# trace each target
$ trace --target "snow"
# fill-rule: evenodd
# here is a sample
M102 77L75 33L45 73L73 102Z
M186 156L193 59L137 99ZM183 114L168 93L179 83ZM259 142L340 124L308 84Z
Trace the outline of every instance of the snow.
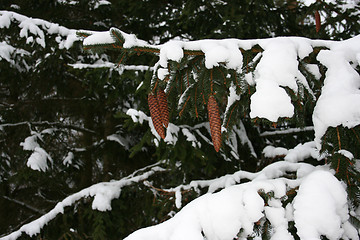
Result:
M32 151L32 153L28 159L27 162L27 166L34 170L40 171L44 171L45 172L48 168L48 162L52 163L53 161L50 155L39 145L38 140L42 140L42 135L40 134L47 134L51 133L52 129L45 129L45 130L40 133L39 133L32 131L31 133L32 135L28 137L22 142L20 144L23 148L23 150L30 151Z
M105 31L103 32L97 32L89 36L84 39L83 44L85 46L99 44L104 44L115 43L115 41L112 36L110 32L109 31Z
M168 61L170 60L178 62L183 58L184 54L180 41L169 41L162 46L160 50L160 56L159 61L160 65L164 68L168 67L167 66Z
M47 160L49 160L52 164L52 160L50 156L43 148L39 147L35 147L34 151L28 159L27 164L27 166L34 170L41 171L46 171L48 167Z
M157 71L157 75L160 80L163 80L169 73L168 69L164 68L159 68Z
M286 218L286 213L284 208L280 207L274 207L266 206L264 210L265 210L265 214L274 229L274 233L271 238L272 239L290 240L294 239L292 235L287 231L288 225L288 221Z
M171 219L163 223L136 231L128 236L125 240L158 239L203 239L202 233L208 239L226 239L253 237L253 225L265 216L269 220L273 228L272 239L294 239L288 230L288 221L294 221L301 239L320 239L321 234L330 239L349 238L358 240L357 231L349 222L349 217L346 192L343 186L329 171L314 167L310 165L312 170L308 171L306 175L300 176L298 180L293 180L292 184L281 179L261 179L239 185L228 187L219 192L206 194L196 199L187 205ZM281 199L286 195L286 190L291 184L293 188L299 185L299 191L293 202L289 203L286 208L282 207ZM269 193L274 191L274 197L269 201L269 205L265 207L265 203L259 192ZM277 167L273 166L273 170Z
M352 39L334 44L331 50L322 50L318 55L317 59L328 68L320 96L316 104L313 114L313 121L315 129L315 142L320 149L321 139L328 127L336 127L340 125L350 128L360 124L360 77L354 68L350 65L349 61L356 61L356 53L360 53L360 35Z
M114 141L118 143L126 149L129 149L129 145L128 140L125 139L125 138L118 134L113 134L108 136L107 135L107 140L112 141Z
M354 155L350 152L346 150L342 149L338 151L338 153L344 156L350 160L354 159Z
M37 142L37 138L39 138L35 135L33 135L28 137L23 141L25 142L20 143L20 146L24 147L23 148L23 150L28 150L30 151L35 150L36 147L40 147L38 143Z
M74 157L74 154L71 152L69 152L67 156L63 159L63 165L67 166L72 165Z
M241 73L243 65L243 57L239 48L247 50L258 43L264 51L256 56L259 60L254 73L247 73L245 79L251 85L255 83L256 92L250 97L250 118L264 118L276 123L279 118L294 117L294 107L290 96L284 88L287 88L297 95L300 86L306 89L315 101L315 95L312 91L305 77L298 69L299 59L303 59L312 52L314 47L324 46L330 50L321 50L317 57L320 63L327 67L326 77L321 94L317 102L313 116L316 145L319 149L321 138L329 127L342 125L350 128L360 124L360 84L359 75L350 63L357 63L360 57L360 36L342 42L319 40L314 40L298 37L280 37L268 39L247 40L231 39L216 40L210 39L186 42L173 40L161 45L152 46L143 41L139 40L134 36L113 28L108 32L98 32L84 39L84 45L107 43L115 42L111 32L116 32L122 35L125 40L123 48L140 47L151 47L159 50L159 60L157 64L162 67L156 67L157 75L160 79L164 79L169 73L167 67L169 61L180 61L184 55L184 50L202 51L205 56L205 66L210 69L224 63L227 68L236 70ZM318 66L306 64L306 69L318 79L320 75ZM238 97L229 87L230 93L227 110ZM180 105L186 98L180 96Z
M275 147L268 145L270 146L266 146L263 150L263 153L266 158L274 158L278 156L284 156L288 154L288 149L281 147Z
M100 7L100 6L107 5L111 5L111 2L110 2L106 0L97 0L99 1L95 1L95 4L94 9L96 9Z
M294 201L294 212L295 224L298 234L301 239L320 239L320 236L325 236L329 239L339 239L345 236L352 237L354 239L358 239L358 237L353 235L354 231L354 226L346 230L343 228L344 224L348 222L349 218L347 202L347 194L341 183L330 173L326 171L315 171L305 178L299 189L298 193ZM346 228L349 226L348 223ZM350 236L347 235L349 232Z
M313 114L314 127L305 128L316 132L314 141L299 144L293 149L270 146L266 146L263 150L264 156L270 158L283 157L284 161L274 162L255 174L243 170L211 180L194 180L189 183L165 190L174 193L176 208L182 208L182 190L208 188L208 193L194 200L181 209L173 218L160 224L139 230L128 236L126 240L155 239L206 239L211 240L256 237L253 231L255 225L266 218L272 225L271 239L295 239L288 231L288 221L294 221L300 239L319 239L322 235L330 239L358 239L358 231L350 224L345 184L336 179L327 165L317 167L300 162L310 157L320 160L324 157L320 153L321 139L329 127L343 126L350 128L360 124L360 76L354 68L358 66L360 59L360 36L342 42L315 40L293 37L256 40L240 40L236 39L214 40L210 39L190 42L172 41L155 47L159 52L159 61L153 69L161 80L169 74L168 61L181 61L185 50L203 51L205 58L205 66L209 69L223 64L241 74L243 66L243 56L239 48L247 50L258 43L264 51L255 57L259 60L254 73L245 73L245 81L251 85L255 85L255 92L250 99L250 117L255 118L264 118L274 122L283 117L293 117L294 108L291 98L285 89L297 94L303 86L314 97L307 81L298 68L299 60L307 56L313 51L313 47L324 46L329 49L318 52L317 60L327 68L324 83ZM48 213L36 220L23 226L17 231L0 239L16 239L23 232L31 236L39 233L42 227L68 206L85 197L93 197L92 208L101 211L111 210L111 200L120 197L122 188L135 182L143 181L156 172L165 171L157 163L120 180L96 184L66 198ZM13 21L21 28L19 36L25 38L28 44L33 43L46 47L45 34L55 34L60 48L69 48L76 39L75 31L38 19L32 19L12 12L0 11L0 28L9 28ZM209 123L202 123L195 126L169 124L164 142L168 144L176 145L180 131L194 148L202 146L198 138L210 144L210 139L200 132L203 127L209 132ZM26 163L30 168L40 171L47 171L49 162L53 161L50 155L40 146L42 133L33 132L20 145L27 151L32 151ZM105 32L88 32L94 34L84 39L84 46L116 43L112 31L121 34L124 40L122 48L143 47L154 47L131 35L114 28ZM226 142L230 147L235 158L239 159L237 136L243 145L247 144L255 158L256 154L244 126L240 120L234 127ZM127 113L133 121L142 124L146 121L154 137L155 145L162 141L154 128L151 118L141 111L130 108ZM5 42L0 42L0 58L11 62L13 53L28 54L9 45ZM240 98L233 83L229 89L228 102L226 112ZM95 67L115 67L110 62L100 61L91 65L78 62L72 65L74 68ZM107 141L115 141L127 149L128 141L118 134L107 135ZM303 131L302 128L262 133L262 137L272 135ZM304 66L319 80L319 66L309 64ZM296 197L283 206L289 190L296 191L298 188ZM63 160L64 165L72 164L74 154L70 152ZM355 158L351 152L344 149L337 152L350 159ZM184 103L191 84L180 99L179 104ZM273 195L266 205L262 193ZM99 4L108 4L108 1L98 1ZM296 178L287 178L291 172ZM244 179L250 182L241 183Z
M308 55L313 50L309 42L300 38L276 38L268 41L262 41L260 46L264 49L262 56L259 63L256 68L255 72L256 92L251 96L250 117L254 118L258 117L265 118L273 122L277 121L279 117L292 117L294 113L294 108L291 102L291 98L286 92L283 87L288 87L297 93L298 89L297 80L305 79L298 69L298 56L302 58ZM303 80L302 84L307 86L307 82Z
M312 142L307 142L303 144L299 144L294 148L290 150L289 151L286 155L284 159L286 161L295 162L299 162L311 157L318 160L322 159L322 156L319 151L316 147L316 145L314 141L310 141Z
M26 39L27 44L35 42L44 48L46 47L46 34L56 35L60 36L62 40L59 41L59 47L60 49L64 48L68 49L72 46L74 42L80 40L76 35L77 30L69 29L63 27L58 24L49 22L41 19L34 18L30 18L20 14L14 12L8 11L0 11L0 28L9 28L12 22L13 23L17 24L20 29L19 36Z
M29 52L22 49L15 48L4 41L3 41L1 42L0 43L0 61L4 59L5 60L11 64L11 65L16 67L20 70L18 66L18 64L17 66L14 59L14 55L17 54L21 56L27 55L31 55L30 54Z

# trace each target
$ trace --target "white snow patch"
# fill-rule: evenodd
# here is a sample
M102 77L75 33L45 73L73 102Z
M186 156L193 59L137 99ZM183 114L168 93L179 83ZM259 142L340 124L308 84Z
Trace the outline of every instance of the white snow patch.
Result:
M63 165L68 166L72 165L74 157L74 154L71 152L69 152L67 156L63 159Z
M340 125L350 128L360 124L360 77L354 68L350 65L349 61L356 59L356 53L360 52L360 36L357 37L344 42L334 43L333 50L322 50L318 55L317 59L328 68L322 89L322 91L314 109L313 116L313 121L315 129L315 142L320 150L321 140L328 127L336 127Z
M263 153L266 158L274 158L278 156L284 156L288 154L288 149L281 147L276 147L269 145L263 149Z
M28 159L27 164L27 166L34 170L41 171L46 171L48 167L47 160L49 160L52 164L52 159L50 156L43 148L39 147L35 147L34 151Z
M305 178L300 186L298 193L294 201L294 219L298 234L301 239L320 239L320 236L323 235L330 239L339 239L346 235L344 228L344 225L349 219L347 200L347 194L341 183L329 172L321 170L313 172Z

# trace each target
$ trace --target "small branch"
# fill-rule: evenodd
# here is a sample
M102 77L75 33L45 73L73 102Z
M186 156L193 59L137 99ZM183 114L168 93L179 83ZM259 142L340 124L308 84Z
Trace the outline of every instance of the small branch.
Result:
M339 150L341 150L341 144L339 131L338 127L336 127L338 142Z
M301 132L314 131L314 127L312 126L306 126L308 127L300 128L292 128L283 130L269 131L268 131L261 133L260 134L261 137L272 136L279 135L290 134L297 133Z
M64 207L72 206L76 202L82 198L88 197L92 197L96 198L100 194L103 200L104 196L103 189L108 190L104 192L112 192L114 193L107 197L109 201L120 196L121 189L134 183L140 182L145 180L156 173L165 171L167 170L158 166L164 162L160 161L156 163L143 168L138 170L134 172L128 176L117 181L105 182L101 182L93 185L87 188L81 190L67 197L62 201L56 204L56 206L51 210L37 219L20 227L17 231L12 232L12 233L1 238L1 240L12 240L16 239L22 235L23 232L29 235L33 235L39 233L42 228L50 221L55 218L59 214L64 214ZM135 176L138 172L144 172L139 175ZM97 209L94 205L93 201L93 209ZM107 209L98 209L102 211Z
M57 122L50 122L46 121L38 122L32 122L24 121L26 122L10 123L0 124L0 128L9 127L15 127L23 125L25 125L32 126L30 125L37 126L49 126L63 128L75 130L82 132L86 132L96 135L98 134L94 131L93 130L81 127L68 124L65 124Z
M36 213L41 214L45 214L45 212L41 210L31 206L25 203L20 201L6 196L1 196L5 199L12 202L17 204L30 210Z

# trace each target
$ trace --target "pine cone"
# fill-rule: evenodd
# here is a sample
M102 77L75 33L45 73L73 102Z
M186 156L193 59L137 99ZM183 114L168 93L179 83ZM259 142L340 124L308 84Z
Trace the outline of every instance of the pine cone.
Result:
M320 15L318 11L316 9L315 14L316 31L318 33L320 31L321 25Z
M155 129L160 136L160 137L164 139L165 137L165 130L163 125L162 120L161 114L158 102L154 95L151 93L149 93L148 98L148 103L150 111L151 118Z
M159 88L158 92L157 93L157 99L159 106L160 111L162 119L163 126L164 125L167 129L169 122L169 112L168 108L167 97L163 89Z
M209 98L207 107L208 109L208 116L210 124L210 131L212 140L214 147L217 152L220 150L221 144L221 121L219 112L219 108L215 99L213 95L212 94Z

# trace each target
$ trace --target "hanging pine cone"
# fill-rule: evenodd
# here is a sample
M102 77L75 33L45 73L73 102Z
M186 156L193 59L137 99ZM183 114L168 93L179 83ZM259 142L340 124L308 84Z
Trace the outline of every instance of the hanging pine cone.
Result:
M150 111L151 118L155 129L160 136L160 137L164 139L165 137L165 130L163 125L162 120L161 114L159 106L158 101L152 93L149 93L148 98L148 103Z
M320 31L321 25L320 15L318 11L316 9L315 14L316 31L318 33Z
M163 89L159 88L158 92L157 93L157 99L159 106L160 111L162 119L163 126L164 125L167 129L169 122L169 112L168 108L167 97Z
M221 122L218 105L213 95L210 95L208 102L207 109L208 107L208 116L210 124L210 131L212 140L214 147L217 152L220 150L221 144Z

